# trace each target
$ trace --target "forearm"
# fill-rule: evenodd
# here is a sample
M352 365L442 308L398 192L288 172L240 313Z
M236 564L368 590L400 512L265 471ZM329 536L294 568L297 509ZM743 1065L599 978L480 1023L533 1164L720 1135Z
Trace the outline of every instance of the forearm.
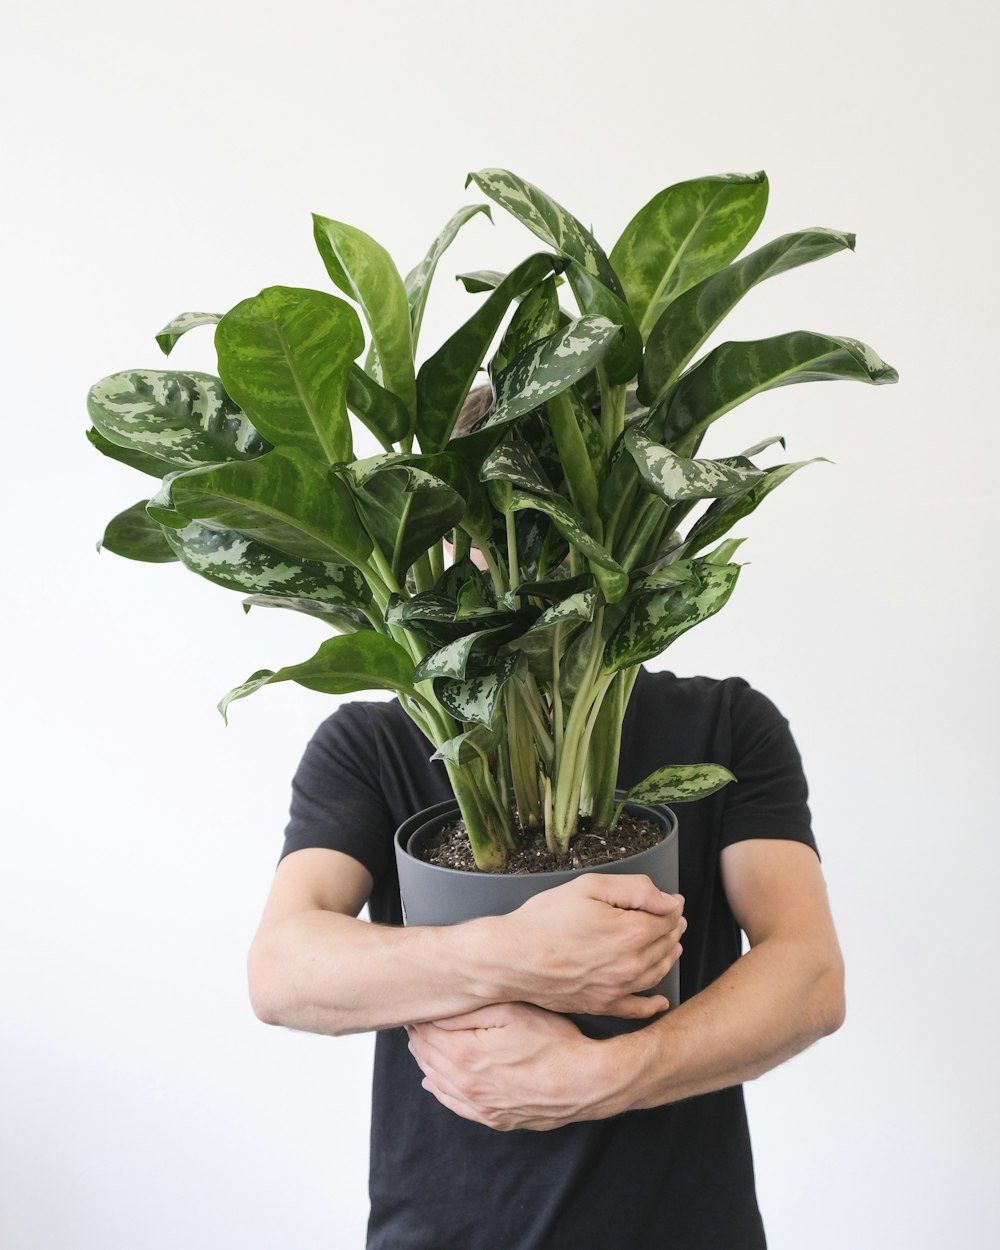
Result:
M316 910L293 915L259 935L251 949L248 966L251 1000L257 1016L266 1022L306 1031L335 1035L382 1029L453 1015L507 999L512 993L496 933L497 921L490 918L447 927L398 927L370 924L345 914Z
M644 1030L601 1044L596 1060L602 1070L599 1080L608 1095L603 1114L658 1106L755 1079L839 1027L843 1017L843 975L839 957L826 950L814 951L792 940L775 938L752 948L712 985Z

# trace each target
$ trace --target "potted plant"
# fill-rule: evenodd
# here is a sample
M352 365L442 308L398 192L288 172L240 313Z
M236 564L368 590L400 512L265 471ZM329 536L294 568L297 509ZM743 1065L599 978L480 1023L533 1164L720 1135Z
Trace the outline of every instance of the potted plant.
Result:
M485 271L460 276L479 301L471 317L417 366L417 345L432 276L447 246L485 203L459 209L405 280L381 245L355 227L317 215L313 231L327 273L346 299L324 291L271 286L224 314L183 313L156 336L165 354L192 326L214 324L219 375L129 369L102 380L89 392L90 438L98 450L161 481L156 490L109 522L102 546L135 560L175 561L245 597L244 605L285 607L323 619L334 633L310 659L274 671L260 670L224 697L220 709L266 685L289 680L335 695L376 687L394 692L445 763L479 874L495 880L527 832L542 831L549 852L566 858L579 828L614 828L626 803L677 803L708 795L733 778L717 763L665 767L616 798L621 724L639 666L726 604L740 575L733 528L803 464L758 462L777 437L719 459L698 457L708 427L740 402L773 387L822 379L894 382L897 374L860 341L803 330L701 350L739 300L765 278L854 246L854 236L825 228L787 234L741 256L762 221L769 189L764 173L700 178L666 188L636 213L608 254L578 220L534 186L505 170L485 169L468 178L545 244L507 274ZM355 456L352 414L384 449L376 456ZM464 408L470 428L453 435ZM490 389L475 390L485 365Z

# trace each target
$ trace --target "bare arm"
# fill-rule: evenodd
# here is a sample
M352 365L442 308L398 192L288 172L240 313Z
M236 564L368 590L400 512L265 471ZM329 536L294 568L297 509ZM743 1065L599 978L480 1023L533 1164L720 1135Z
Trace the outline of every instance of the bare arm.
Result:
M548 1129L576 1120L602 1118L629 1110L657 1106L753 1079L837 1028L843 1020L843 967L818 860L811 848L787 841L754 840L727 847L722 856L723 880L734 915L747 934L752 948L712 985L668 1015L636 1033L603 1042L588 1041L561 1018L526 1006L505 1005L411 1029L411 1048L426 1075L424 1086L455 1113L501 1129Z
M385 1028L470 1012L487 1004L524 1000L555 1010L583 1010L645 1018L666 1007L661 997L637 997L635 991L655 986L675 960L683 926L682 899L661 893L644 877L589 877L551 891L506 917L488 918L457 926L408 928L369 924L356 918L373 888L370 874L356 859L331 849L297 850L280 863L248 961L250 996L256 1014L266 1022L330 1035Z

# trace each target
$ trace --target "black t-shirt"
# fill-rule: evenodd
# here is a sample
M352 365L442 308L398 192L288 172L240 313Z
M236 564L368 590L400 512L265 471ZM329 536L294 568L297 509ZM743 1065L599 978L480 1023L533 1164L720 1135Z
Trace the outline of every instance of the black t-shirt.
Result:
M455 1116L424 1090L402 1028L377 1035L373 1095L368 1250L763 1250L765 1239L756 1200L748 1127L740 1085L666 1106L539 1133L525 1130L501 1133ZM739 782L701 801L680 806L680 881L688 922L681 967L682 999L689 998L720 976L741 954L740 932L722 888L718 857L726 845L753 838L789 839L814 846L800 757L785 720L772 703L741 679L683 678L642 670L625 719L619 784L629 787L665 763L715 762L731 768ZM375 882L369 908L373 923L402 923L392 843L394 832L410 814L451 796L443 764L428 759L432 749L397 702L345 704L318 728L296 773L284 854L307 847L325 847L348 853L367 867Z

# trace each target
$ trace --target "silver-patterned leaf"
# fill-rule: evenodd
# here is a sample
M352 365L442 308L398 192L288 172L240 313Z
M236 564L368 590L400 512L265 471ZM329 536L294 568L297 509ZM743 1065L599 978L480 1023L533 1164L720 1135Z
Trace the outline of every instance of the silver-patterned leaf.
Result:
M668 448L652 441L636 426L632 426L624 433L624 445L636 464L643 480L652 491L667 502L719 498L744 492L764 477L764 472L753 467L743 468L708 459L691 459L678 456Z
M222 314L199 312L183 312L174 318L156 334L155 338L164 355L169 355L179 339L190 329L201 326L217 324L221 319Z
M614 671L641 663L660 654L683 633L718 612L728 600L735 586L740 570L735 564L720 567L706 566L700 569L697 584L674 586L660 592L638 595L630 603L623 619L608 641L605 650L604 662L606 669Z
M414 682L423 681L433 677L443 677L464 681L473 650L484 639L491 635L500 635L506 631L491 629L475 631L446 644L424 658L417 666L414 673Z
M208 374L171 371L127 370L106 377L92 387L87 398L88 411L99 434L112 443L163 463L163 472L222 462L249 460L263 455L270 447L224 388L220 379Z
M623 803L663 804L689 802L709 796L737 779L732 772L720 765L708 763L685 765L667 765L655 771L627 791Z
M566 541L586 558L596 579L608 602L617 602L628 590L628 574L605 547L588 532L584 518L561 497L553 493L529 492L515 489L511 491L508 507L512 511L534 509L546 514Z
M460 681L446 678L436 679L434 683L435 695L448 712L459 721L489 727L493 725L498 703L504 687L514 670L515 658L511 656L503 659L496 670Z
M178 558L187 568L212 582L245 595L289 598L329 604L333 608L364 608L371 603L371 590L359 571L349 565L309 560L296 560L285 553L238 532L191 522L185 528L169 530L165 537Z
M454 765L461 765L479 762L493 751L499 741L499 732L477 723L473 728L442 743L429 758L433 760L441 760Z
M528 348L494 379L495 400L479 425L483 429L509 422L530 413L596 368L620 333L620 328L601 316L587 315Z
M608 258L592 234L569 212L536 186L505 169L489 168L469 174L466 183L473 182L490 198L504 208L536 235L562 255L577 262L619 296L623 295L621 286Z
M246 613L255 607L274 608L294 611L320 620L342 633L350 633L374 628L371 621L365 613L358 609L341 604L332 604L319 599L311 599L273 595L252 595L244 599L242 605Z
M149 475L159 480L163 478L170 467L166 462L130 447L123 447L109 441L95 428L91 427L86 433L87 439L102 455Z
M801 468L813 463L824 462L824 458L815 458L808 461L790 463L765 469L763 478L744 493L714 502L697 521L688 533L683 545L683 552L689 556L718 540L737 522L754 511L764 498Z

